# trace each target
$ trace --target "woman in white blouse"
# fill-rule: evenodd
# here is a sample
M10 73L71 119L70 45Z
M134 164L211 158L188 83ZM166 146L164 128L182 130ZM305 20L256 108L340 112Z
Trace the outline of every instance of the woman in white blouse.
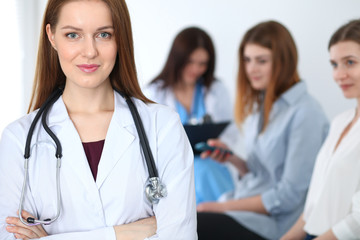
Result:
M345 97L357 100L357 107L343 113L336 117L332 123L329 134L318 155L304 211L296 223L280 240L297 239L327 239L325 240L338 239L344 240L351 239L360 239L360 121L358 120L360 116L360 19L349 22L335 32L329 42L330 60L333 67L333 76L336 82L342 90Z

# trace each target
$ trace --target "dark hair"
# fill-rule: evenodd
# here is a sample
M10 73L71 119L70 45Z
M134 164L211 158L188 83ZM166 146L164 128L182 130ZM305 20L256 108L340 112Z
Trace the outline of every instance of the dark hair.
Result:
M126 4L124 0L103 0L108 6L111 12L114 29L114 35L118 51L116 61L113 69L110 75L110 81L113 87L118 89L127 95L135 97L145 102L152 102L145 97L141 91L137 78L134 56L132 33L130 18ZM29 112L38 108L42 105L56 87L65 85L66 78L60 66L59 60L56 52L52 47L47 37L46 30L46 25L50 24L53 33L58 22L60 10L64 5L73 0L49 0L44 15L40 36L36 68L32 95L28 110Z
M272 54L272 73L271 80L264 96L264 124L261 131L264 131L269 121L270 112L273 104L280 96L284 92L300 80L297 71L297 65L298 57L295 43L289 31L281 24L275 21L268 21L257 24L246 32L241 42L239 49L239 68L237 82L237 94L235 104L235 118L238 124L243 122L247 116L253 112L256 105L260 107L260 100L261 92L252 88L245 70L244 55L244 49L247 44L256 44L271 50Z
M163 79L164 83L163 87L174 86L177 82L181 80L182 72L188 61L191 54L198 48L202 48L206 50L209 55L209 59L207 69L203 76L203 82L206 87L209 87L214 80L215 57L215 53L213 43L209 35L203 30L199 28L195 27L190 27L181 31L176 37L173 42L171 49L164 67L161 72L152 82L155 82Z
M330 40L328 45L328 49L335 44L342 41L353 41L359 44L360 44L360 19L355 19L357 20L352 20L346 24L340 27L332 36Z

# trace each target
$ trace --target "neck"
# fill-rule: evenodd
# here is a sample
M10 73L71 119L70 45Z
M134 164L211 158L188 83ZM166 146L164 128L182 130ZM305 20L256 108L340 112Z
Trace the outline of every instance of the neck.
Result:
M192 84L193 83L187 83L184 81L180 81L176 86L175 88L180 91L187 92L187 91L191 92L195 89L196 83Z
M96 113L104 111L113 111L114 107L114 97L113 90L111 86L109 80L107 84L103 84L96 88L85 88L74 86L70 84L66 84L63 95L63 100L69 113L69 114L76 113Z

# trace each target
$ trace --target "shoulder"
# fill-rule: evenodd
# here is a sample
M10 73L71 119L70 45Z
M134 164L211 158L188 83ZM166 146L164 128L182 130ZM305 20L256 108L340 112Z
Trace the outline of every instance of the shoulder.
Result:
M171 108L167 106L161 104L155 103L145 103L139 99L133 98L133 99L138 110L141 116L146 118L151 118L158 122L173 121L180 121L178 113L176 112Z
M155 92L160 90L163 89L164 81L160 79L155 82L151 82L146 85L143 89L144 92Z
M308 91L307 91L305 87L293 101L291 105L291 107L295 112L298 115L302 115L305 117L314 119L319 118L323 119L327 119L326 115L322 107L318 101L314 97L310 95Z
M143 88L142 90L145 96L152 100L156 102L164 103L166 100L166 96L169 94L171 94L171 89L168 87L164 88L164 81L162 80L158 80L158 81L150 83Z
M3 138L4 136L5 135L12 135L19 139L26 139L27 134L38 110L36 110L18 119L11 123L4 129L3 134Z
M227 91L225 84L221 81L217 79L216 78L212 84L211 84L209 88L209 92L218 93L224 93L224 91Z

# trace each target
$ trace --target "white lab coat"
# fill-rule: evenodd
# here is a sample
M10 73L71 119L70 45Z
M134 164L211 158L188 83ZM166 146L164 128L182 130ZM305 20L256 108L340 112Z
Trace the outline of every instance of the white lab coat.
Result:
M197 239L196 228L196 213L193 171L193 157L191 148L177 114L167 108L157 104L145 104L137 99L133 99L143 122L161 180L167 186L168 196L152 207L145 201L144 188L148 173L141 149L138 136L132 116L126 103L120 95L115 94L115 110L108 130L95 183L87 161L80 138L69 116L61 97L53 106L48 117L48 124L62 143L63 155L60 176L62 207L59 219L51 225L43 227L50 236L43 239L116 239L113 226L132 222L144 218L155 215L157 220L157 234L149 239ZM18 208L24 173L24 146L29 127L35 115L35 111L9 125L4 131L0 144L0 239L16 239L5 230L6 225L5 218L9 216L15 216ZM53 218L56 214L56 164L54 143L39 123L32 138L32 148L29 166L29 179L23 208L40 219Z

